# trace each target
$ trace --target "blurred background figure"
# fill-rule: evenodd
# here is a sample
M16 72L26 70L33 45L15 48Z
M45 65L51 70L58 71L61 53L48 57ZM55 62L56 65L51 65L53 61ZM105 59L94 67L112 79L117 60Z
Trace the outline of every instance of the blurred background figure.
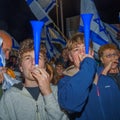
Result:
M104 75L107 75L113 78L120 89L120 71L119 56L119 52L117 48L114 44L106 44L100 47L98 52L99 56L100 59L102 64L101 69L103 69L102 73L104 73Z
M18 70L17 57L15 55L11 55L6 65L8 67L14 71L17 71Z
M63 48L63 49L60 56L58 56L60 57L56 59L56 62L61 62L63 64L64 68L67 68L70 64L69 58L68 55L68 49L67 48Z
M64 63L60 62L56 62L55 66L54 75L55 82L56 86L57 84L61 78L65 77L64 76L63 72L65 68L64 67Z
M9 58L12 47L12 38L6 31L0 30L0 37L2 40L2 46L1 46L5 56L5 59L8 60ZM0 97L2 94L2 84L4 77L3 78L3 73L6 73L6 68L5 67L1 67L0 65Z

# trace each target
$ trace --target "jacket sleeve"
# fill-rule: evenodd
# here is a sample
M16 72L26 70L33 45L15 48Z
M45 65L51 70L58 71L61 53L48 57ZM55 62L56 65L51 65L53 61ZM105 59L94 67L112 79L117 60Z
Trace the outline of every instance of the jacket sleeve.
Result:
M81 112L82 109L85 104L87 98L89 93L89 88L91 84L93 81L96 70L96 63L94 59L90 58L85 58L83 62L82 62L80 66L81 66L79 71L73 76L72 77L68 76L66 76L62 79L60 81L58 85L58 99L60 106L69 112Z
M14 110L12 104L12 100L10 96L5 93L2 95L2 97L0 101L0 120L5 120L16 119L14 112Z
M45 106L45 107L49 120L69 120L66 113L61 109L58 103L58 101L57 90L56 92L57 89L54 89L53 93L49 94L51 95L44 96ZM55 87L57 88L57 86Z

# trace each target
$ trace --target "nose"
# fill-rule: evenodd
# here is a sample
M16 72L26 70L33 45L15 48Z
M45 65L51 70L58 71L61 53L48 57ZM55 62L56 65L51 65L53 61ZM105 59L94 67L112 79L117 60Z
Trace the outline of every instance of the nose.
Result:
M31 58L31 61L32 65L35 65L35 59L33 58Z
M85 49L84 48L80 48L79 51L80 54L85 53Z

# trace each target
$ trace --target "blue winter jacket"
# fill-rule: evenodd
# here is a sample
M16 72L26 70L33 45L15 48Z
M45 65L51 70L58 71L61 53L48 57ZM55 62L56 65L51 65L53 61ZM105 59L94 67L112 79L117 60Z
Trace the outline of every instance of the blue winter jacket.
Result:
M77 111L73 113L73 116L75 120L120 120L120 91L114 80L111 77L100 74L102 70L101 68L99 71L99 76L97 85L93 83L90 88L90 89L89 93L85 94L87 93L83 94L89 97L86 97L86 100L85 100L81 99L77 93L77 96L74 90L70 90L73 92L67 94L66 96L70 96L68 95L71 94L73 95L73 98L70 99L72 105L68 104L70 105L69 108L73 108L74 104L73 102L72 104L72 100L76 99L76 103L75 105L77 105L74 111L76 110ZM69 111L71 109L67 109L67 107L64 107L65 109ZM81 108L80 111L78 111L78 108ZM81 96L81 94L83 93L79 92ZM81 105L82 101L83 100L83 105L82 103ZM74 84L74 83L75 82L71 83ZM77 113L80 112L80 114ZM82 88L84 85L83 83L83 85ZM67 82L66 84L68 84Z
M83 105L84 106L86 102L85 102L89 94L89 88L91 84L93 81L96 70L96 63L94 59L90 58L85 58L83 62L80 65L80 71L79 71L73 76L66 76L59 81L58 88L58 98L60 106L66 110L70 112L79 112L83 109Z
M83 113L82 113L80 118L77 120L120 120L120 91L117 85L114 80L110 77L105 75L100 74L101 72L100 70L99 73L99 77L97 85L96 85L93 83L88 99L88 100L85 107L84 106L84 110Z

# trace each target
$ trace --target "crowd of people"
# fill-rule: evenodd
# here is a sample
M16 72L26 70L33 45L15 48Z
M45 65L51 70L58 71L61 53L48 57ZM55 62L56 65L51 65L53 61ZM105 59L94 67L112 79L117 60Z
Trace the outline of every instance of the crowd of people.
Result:
M34 120L34 119L39 120L120 120L120 103L119 105L120 97L120 52L116 45L110 43L103 45L99 48L98 53L100 63L98 65L94 56L93 45L92 40L90 41L89 52L87 55L85 52L84 37L84 33L77 33L72 36L70 40L68 40L66 46L59 57L55 57L48 61L46 54L46 49L44 45L41 45L39 53L39 64L36 68L34 57L34 40L30 39L25 39L21 44L18 52L18 56L10 56L10 52L12 48L12 37L8 33L4 31L0 31L0 37L4 40L1 48L5 54L5 58L9 61L5 67L0 66L0 79L1 87L4 80L4 73L6 73L8 68L12 69L13 71L17 69L21 73L22 79L19 83L11 85L9 89L4 91L1 95L0 102L0 120Z

